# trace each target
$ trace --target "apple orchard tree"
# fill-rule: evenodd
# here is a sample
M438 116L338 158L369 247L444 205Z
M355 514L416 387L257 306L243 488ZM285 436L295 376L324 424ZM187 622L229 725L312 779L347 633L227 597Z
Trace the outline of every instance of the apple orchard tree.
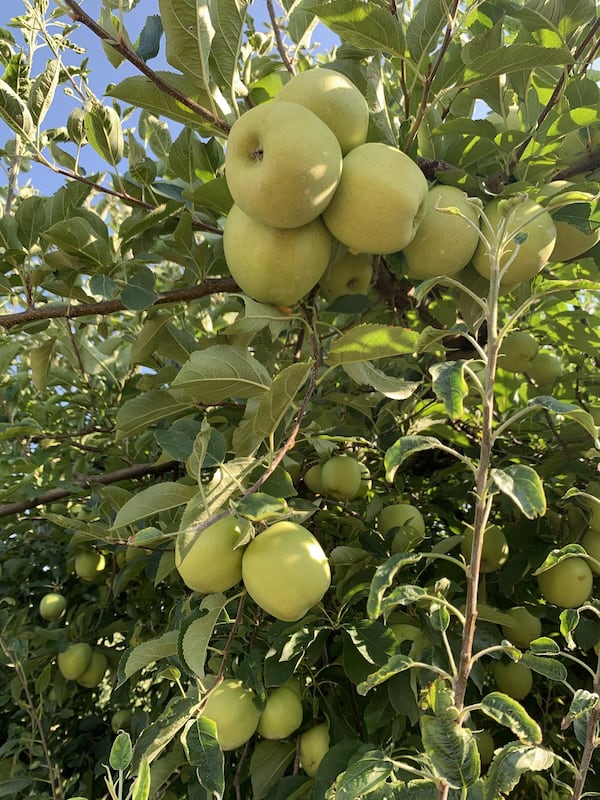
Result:
M597 795L600 704L600 243L600 93L595 65L600 52L600 20L594 0L459 2L165 0L153 3L24 0L0 35L3 186L0 223L0 473L0 797L62 800L221 798L268 800L460 800L583 798ZM315 41L327 27L338 44L326 53ZM84 34L97 45L93 61L85 60ZM42 176L52 176L59 188L44 192Z

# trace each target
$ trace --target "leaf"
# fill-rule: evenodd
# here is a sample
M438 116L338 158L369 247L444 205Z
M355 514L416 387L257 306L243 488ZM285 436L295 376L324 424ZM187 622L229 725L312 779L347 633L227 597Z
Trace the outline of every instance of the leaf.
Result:
M199 717L188 729L183 741L189 763L196 768L196 772L199 782L211 796L220 800L223 796L225 790L224 767L224 756L217 739L217 727L214 721L204 717Z
M422 558L421 554L414 554L400 553L392 556L378 566L371 581L369 592L369 597L367 603L367 611L369 618L374 619L378 618L382 612L382 603L386 590L391 587L397 574L403 567L415 564Z
M434 50L435 43L448 20L448 6L446 0L429 0L429 2L417 4L411 14L406 33L406 42L412 63L418 63L421 58Z
M402 400L406 399L414 394L421 384L420 382L410 381L385 374L384 372L376 368L369 362L362 363L345 363L342 365L344 370L356 384L370 386L388 398Z
M122 771L126 770L131 762L132 754L132 745L130 735L126 732L120 732L117 736L111 748L109 756L109 762L112 769Z
M85 112L84 121L86 134L89 142L97 153L112 166L116 166L123 157L124 147L124 141L120 118L114 108L93 101L90 110Z
M223 610L227 604L227 598L222 594L212 594L202 599L200 607L200 615L195 617L188 623L184 622L181 630L180 643L181 653L186 666L199 678L205 677L205 664L210 640L215 626Z
M157 442L170 457L179 461L185 462L192 453L195 439L200 430L201 424L198 420L185 418L176 421L167 429L158 429L155 433L155 438Z
M131 788L131 800L148 800L150 794L151 782L151 776L149 763L146 758L142 758L139 765L137 776Z
M121 294L121 298L126 308L133 310L143 310L153 305L158 296L154 290L155 276L149 268L142 266L130 277Z
M116 441L139 432L145 430L154 423L164 418L178 413L191 407L192 403L187 401L176 400L171 393L163 389L155 389L128 400L117 410L116 421Z
M146 758L150 764L175 738L179 732L187 723L198 707L198 702L189 698L176 697L171 699L165 709L158 715L153 723L147 727L137 739L134 748L132 766L132 771L136 770L142 759Z
M386 471L386 479L389 483L393 483L397 469L408 457L413 455L418 452L430 449L441 449L447 452L451 452L460 458L459 454L446 446L438 439L434 437L421 435L415 435L411 436L404 436L398 439L386 452L384 458L384 463Z
M366 679L357 685L356 690L359 695L365 695L373 688L385 682L397 674L405 671L411 668L415 663L413 659L407 656L400 654L395 654L381 667L372 673L370 673Z
M118 670L118 685L120 686L134 674L150 664L177 654L177 644L178 632L172 629L159 637L146 641L127 651L122 655Z
M335 794L336 800L355 800L368 794L385 783L393 771L393 763L381 750L369 750L349 765L346 771L342 773L335 783Z
M365 324L355 326L337 339L330 349L327 359L330 366L342 365L365 362L381 358L414 353L417 339L417 334L407 329L399 327L373 324Z
M60 74L60 60L56 58L48 60L45 70L36 77L31 86L28 101L28 106L31 112L33 119L40 126L53 101Z
M452 717L445 718L429 715L423 715L420 720L423 746L437 774L443 778L452 788L465 789L473 785L479 777L481 765L475 738L471 730L463 727Z
M432 376L432 388L437 398L443 403L445 411L451 419L460 419L464 414L463 400L468 394L469 388L464 376L464 360L458 360L449 362L431 365L428 370Z
M154 14L147 17L139 37L135 44L135 52L142 60L146 61L157 56L160 48L160 40L162 36L163 30L162 20L158 14Z
M203 350L192 353L189 360L184 364L172 384L172 391L176 398L208 404L217 404L226 400L255 397L266 392L271 384L271 377L261 363L244 349L228 345L215 345Z
M505 694L498 692L490 692L481 699L481 711L499 724L508 728L518 737L521 742L531 744L539 744L542 740L542 732L537 722L530 716L519 702Z
M176 482L164 481L151 486L139 492L129 499L119 510L112 525L111 530L130 525L144 518L175 508L188 502L198 491L197 486L191 486Z
M250 761L250 772L252 787L252 800L265 800L270 790L285 773L288 766L293 760L296 750L296 746L294 742L267 740L256 743L254 747Z
M228 90L233 94L245 94L240 88L240 80L238 67L240 51L242 46L246 13L250 0L211 0L210 5L211 18L214 25L214 35L210 54L211 74L216 83L224 90Z
M33 383L36 389L41 392L46 390L48 372L54 351L56 342L56 338L52 337L39 347L33 348L30 352L30 359Z
M208 3L194 0L159 0L159 10L164 29L166 41L166 57L169 64L185 75L192 87L198 87L206 90L210 83L209 60L211 45L215 32L212 22Z
M526 651L522 656L519 663L523 664L537 673L542 675L551 681L562 682L567 681L568 673L566 666L556 659L534 654Z
M493 468L490 473L493 483L500 491L509 496L527 518L533 519L546 513L546 500L542 482L536 471L527 465L519 464L513 464L504 469Z
M506 745L496 753L492 762L488 768L487 779L484 789L484 800L498 800L499 796L504 796L518 783L523 773L530 771L542 771L550 768L554 762L554 754L546 749L512 742Z
M31 138L35 127L33 119L27 106L15 91L4 80L0 80L0 118L15 132L27 140Z
M546 557L544 561L532 574L536 576L550 569L567 558L576 557L585 557L588 553L581 545L573 543L562 547L553 549Z
M283 498L275 497L262 492L255 492L245 497L237 504L237 512L241 515L249 519L254 522L261 522L272 521L289 515L290 511L289 507Z
M383 51L391 55L403 58L405 54L404 38L401 24L392 13L375 3L366 3L361 0L331 0L325 4L309 6L305 9L314 14L345 42L359 49L371 51Z
M575 691L568 713L563 718L561 722L561 730L566 730L574 720L587 717L592 710L598 706L600 699L597 693L593 693L583 689L579 689Z
M584 428L590 435L595 442L598 438L598 434L593 416L582 408L574 404L562 402L550 396L538 396L528 402L528 406L539 407L556 414L572 419Z
M461 57L466 66L464 77L464 83L476 82L481 77L488 79L495 75L509 74L516 71L532 69L540 69L545 66L558 65L564 65L571 62L572 56L567 48L547 47L521 42L510 44L491 50L476 39L461 48Z

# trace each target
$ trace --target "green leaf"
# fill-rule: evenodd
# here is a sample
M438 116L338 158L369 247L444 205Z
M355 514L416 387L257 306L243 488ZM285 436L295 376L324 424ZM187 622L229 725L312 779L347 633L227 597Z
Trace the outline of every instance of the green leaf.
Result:
M292 761L296 751L296 744L291 741L285 741L263 740L255 744L250 761L250 772L252 787L252 800L265 800L270 790L286 772L287 768Z
M461 48L461 57L466 66L464 77L464 83L475 82L482 77L488 79L496 75L509 74L516 71L532 69L540 69L545 66L568 64L573 60L568 48L546 47L520 42L506 45L492 50L487 49L486 44L475 39Z
M463 400L468 394L469 388L464 376L464 360L457 360L449 362L434 364L429 367L429 371L432 376L432 388L437 398L443 403L445 411L451 419L460 419L464 414Z
M386 452L384 458L384 463L386 471L386 481L393 483L397 468L409 457L418 452L430 449L441 449L447 452L451 452L460 458L459 454L444 445L439 439L430 436L416 435L411 436L404 436L398 439Z
M151 306L156 300L158 296L154 289L155 277L151 270L146 267L142 266L130 277L128 282L122 291L121 298L126 308L133 310L143 310Z
M590 435L595 442L598 438L598 434L593 416L578 405L557 400L550 396L538 396L528 402L528 406L539 407L558 415L571 419L583 427Z
M4 80L0 80L0 117L13 131L22 136L26 140L30 139L33 134L35 126L32 116L26 104L19 96Z
M448 8L446 0L430 0L424 3L418 3L410 17L406 34L406 42L412 63L418 63L423 56L433 52L438 38L448 21Z
M275 497L262 492L253 492L252 494L245 497L237 504L237 512L241 515L249 519L254 522L261 522L274 521L289 515L290 510L287 504L283 498Z
M496 753L493 760L488 769L487 778L484 790L484 800L498 800L498 796L504 796L518 783L523 773L531 771L542 771L550 768L554 762L554 754L543 748L513 742L506 745Z
M131 800L148 800L150 795L151 779L150 767L147 759L142 757L138 769L138 773L131 789Z
M330 349L327 359L330 366L343 365L366 362L381 358L414 353L417 339L417 334L407 329L399 327L373 324L356 325L337 339Z
M132 524L142 519L186 504L198 491L197 486L191 486L176 482L165 481L153 485L139 492L129 499L119 510L111 527L112 530Z
M356 689L359 695L365 695L373 688L385 682L397 674L405 671L411 668L415 663L413 659L407 656L400 654L395 654L381 667L372 673L370 673L366 679L357 685Z
M480 773L480 758L475 739L471 730L463 727L454 719L427 715L423 715L420 720L423 746L437 774L445 780L452 788L465 789L471 786L478 780Z
M401 24L392 12L373 2L366 3L361 0L333 0L324 4L308 6L306 10L316 15L322 22L347 43L361 50L374 51L383 51L388 54L402 58L405 54L404 36Z
M518 737L521 742L529 744L539 744L542 740L542 733L539 725L526 711L518 701L501 692L492 692L484 696L481 702L481 711L499 724L508 728Z
M40 126L52 103L54 98L60 75L60 60L56 58L48 60L45 70L36 77L31 86L28 101L28 106L36 123Z
M357 760L350 764L347 770L340 775L335 784L335 794L336 800L355 800L371 793L386 782L393 770L393 762L380 750L370 750L363 754Z
M204 717L199 717L188 729L183 740L185 750L190 764L196 768L196 772L199 782L211 796L219 800L223 797L225 789L224 768L224 756L216 738L217 728L214 721Z
M75 217L57 222L41 234L43 238L68 254L73 256L85 263L90 263L99 268L104 269L113 262L114 256L108 243L108 232L102 220L94 215L97 226L92 225L91 218ZM103 236L99 235L100 226L103 228Z
M158 14L153 14L147 17L139 37L135 45L136 54L145 61L147 61L157 56L160 48L160 40L162 36L163 30L162 20Z
M545 656L536 655L526 651L522 656L519 663L523 664L537 673L542 675L551 681L560 682L567 681L568 673L566 666L556 659Z
M382 612L382 604L387 589L391 587L395 579L397 574L403 567L415 564L422 558L421 554L414 554L400 553L392 556L378 566L372 579L369 591L369 597L367 603L367 610L368 616L372 619L378 618Z
M214 35L210 55L211 74L216 83L225 91L242 94L238 64L243 38L246 13L250 0L210 0L210 13L214 26Z
M179 461L185 462L192 453L195 439L200 429L201 423L194 419L183 419L175 421L168 429L158 429L155 433L155 438L157 442L170 457Z
M136 741L134 748L132 767L132 771L135 771L143 758L147 759L150 764L166 747L172 743L177 735L197 710L198 702L189 698L176 697L170 700L166 708L158 715L153 723L146 728Z
M262 364L243 348L227 345L215 345L204 350L194 352L182 367L172 384L172 389L175 399L193 401L208 404L216 404L236 398L248 398L260 395L267 391L272 382L269 374Z
M205 675L205 664L210 640L215 626L223 610L227 604L227 598L222 594L212 594L202 599L200 607L200 615L196 616L189 622L184 622L181 630L180 643L181 653L186 666L198 677L202 679Z
M109 762L112 769L122 771L126 770L131 762L132 754L132 745L130 735L126 732L120 732L113 743L109 756Z
M95 101L91 105L90 110L85 112L84 119L86 134L89 142L97 153L112 166L116 166L123 157L124 147L124 141L120 118L115 109L110 106L105 106Z
M142 643L133 648L126 651L121 658L118 670L118 686L122 684L138 671L157 661L177 654L177 646L178 632L172 629L161 636Z
M402 378L387 375L382 371L374 367L371 362L365 362L361 363L345 363L342 365L344 370L353 381L359 385L364 386L370 386L385 396L391 399L404 400L413 395L420 385L420 382L408 381Z
M116 441L144 430L145 430L157 421L185 410L191 407L192 402L177 400L169 392L163 389L155 389L137 396L125 402L117 412L116 419Z
M56 338L52 337L39 347L33 348L30 352L30 359L33 383L36 389L42 392L46 390L48 372L54 351L56 342Z
M597 693L582 689L577 689L574 694L568 713L563 718L561 722L561 730L566 730L574 720L587 717L592 710L598 706L600 699Z
M215 32L208 3L199 3L194 0L159 0L159 9L166 40L166 58L170 65L185 75L192 90L196 87L206 90L210 83L209 57L212 42Z
M532 574L536 576L550 569L567 558L576 557L585 557L588 553L581 545L573 543L562 547L553 549L546 557L544 561Z
M504 469L493 468L490 473L495 487L511 498L524 515L530 519L546 514L546 499L542 482L536 471L527 465L519 464L513 464Z

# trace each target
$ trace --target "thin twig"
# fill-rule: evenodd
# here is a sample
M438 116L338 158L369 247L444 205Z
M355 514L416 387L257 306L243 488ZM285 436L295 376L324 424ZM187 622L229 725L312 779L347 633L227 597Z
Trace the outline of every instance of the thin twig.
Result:
M287 70L291 75L295 75L295 68L289 57L282 38L281 31L275 12L272 0L267 0L267 9L275 37L277 49Z

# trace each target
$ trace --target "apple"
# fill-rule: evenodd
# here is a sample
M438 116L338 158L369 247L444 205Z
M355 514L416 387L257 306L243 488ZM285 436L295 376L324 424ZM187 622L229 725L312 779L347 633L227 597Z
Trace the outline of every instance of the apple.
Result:
M184 556L182 552L182 539L178 537L175 550L175 566L186 586L194 591L205 593L223 592L232 587L240 581L242 576L242 566L243 547L236 548L236 544L248 530L250 524L231 515L218 521L202 530Z
M563 375L563 369L561 359L553 353L547 350L540 350L528 366L526 370L527 375L535 382L538 387L550 387L559 378Z
M66 598L61 593L48 593L41 598L39 605L39 612L41 617L48 621L55 621L61 618L65 612L67 604Z
M295 228L277 228L264 224L249 216L236 204L230 210L224 226L223 237L224 254L230 273L243 291L257 301L278 306L291 306L307 294L320 280L329 262L332 246L332 238L319 218Z
M299 738L299 758L300 764L309 777L314 777L323 758L329 749L330 743L329 727L327 722L323 722L303 732Z
M325 298L331 302L338 297L346 295L359 294L366 295L370 287L373 275L373 258L370 254L360 253L352 253L347 251L327 269L319 281L320 288Z
M414 237L425 211L428 185L423 173L411 158L397 148L378 142L367 142L351 150L343 159L342 177L332 200L323 212L323 221L333 236L352 251L376 254L384 254L403 250Z
M515 606L505 612L514 619L514 625L502 625L502 632L506 639L516 646L524 648L529 647L530 643L541 635L542 629L542 625L540 619L532 614L524 606Z
M339 185L342 167L342 153L336 136L316 114L298 103L270 101L257 106L242 114L233 124L229 133L225 157L225 174L228 187L234 201L249 216L265 225L281 228L301 227L316 219L326 208Z
M298 695L293 689L284 685L269 691L266 704L260 716L257 731L263 738L276 740L286 738L299 728L302 722L303 714L302 704Z
M537 354L538 353L539 345L535 337L526 331L510 331L503 340L499 352L500 358L498 364L507 371L516 372L525 372Z
M99 685L103 678L108 667L108 660L105 654L97 650L93 650L90 663L86 670L77 678L77 682L81 685L87 688L93 688Z
M530 668L518 662L507 662L497 661L493 667L493 673L497 689L515 699L520 700L524 699L531 691L533 687L533 674Z
M91 646L87 643L80 642L70 645L65 650L58 654L57 660L59 670L65 679L72 680L76 680L83 675L90 665L93 653Z
M598 566L589 560L588 563L593 573L600 576L600 532L591 528L582 536L581 544L589 555L598 562Z
M216 736L222 751L228 751L236 749L245 744L254 734L258 725L260 714L254 703L254 692L243 685L242 681L231 678L227 678L210 691L202 712L202 716L215 722L217 730Z
M324 68L313 68L297 74L290 79L275 96L275 100L299 103L317 115L332 131L338 140L343 155L366 141L369 121L369 112L367 102L354 83L341 73L332 69Z
M549 213L532 200L517 196L510 198L498 198L486 204L484 211L489 224L482 224L482 231L489 240L491 236L490 226L495 235L499 232L502 224L506 225L502 240L504 244L503 251L500 257L501 283L503 287L509 287L530 279L542 270L548 262L556 241L556 228ZM491 272L491 255L485 242L480 240L472 260L473 265L479 274L489 280ZM527 238L519 245L518 252L507 267L507 262L511 259L517 245L514 237L519 234L527 234Z
M104 555L96 551L86 550L76 554L74 563L75 573L83 580L87 582L93 582L101 577L106 567L106 561Z
M600 532L600 481L590 481L585 489L586 493L591 495L599 501L597 502L587 498L586 501L590 511L588 522L589 527L594 531Z
M310 608L320 601L330 585L331 573L327 558L318 540L307 528L290 521L281 521L272 525L253 539L247 547L242 557L242 575L244 584L252 599L264 610L276 618L285 621L295 621L303 617Z
M464 191L452 186L437 185L429 189L425 204L424 214L415 236L402 251L406 261L406 270L409 278L421 280L444 275L454 275L465 267L471 260L479 241L479 210ZM445 212L443 208L456 208L461 214Z
M351 456L346 455L332 456L321 467L321 480L326 494L341 500L351 499L357 495L360 489L362 478L362 471L359 462Z
M406 503L398 503L385 506L377 517L377 526L380 533L384 536L391 530L395 528L401 528L395 534L392 541L391 549L393 553L406 552L422 541L425 535L425 523L421 512L413 505Z
M586 559L578 556L574 556L566 558L538 575L538 585L542 596L547 602L562 608L578 608L589 599L592 593L593 583L593 573Z
M556 243L550 257L550 261L564 262L582 255L595 246L600 239L600 227L590 233L579 230L574 224L560 220L554 220L557 233ZM561 208L568 203L568 194L562 194L564 190L571 187L577 192L571 203L592 201L596 198L592 193L578 191L576 185L568 181L558 180L546 184L540 191L541 198L551 197L560 192L562 197L557 198L556 206L551 202L548 207L551 217L556 207Z
M124 730L128 728L132 717L132 712L128 709L119 709L112 714L111 721L111 726L113 733L117 734L120 730Z
M487 766L493 759L495 748L495 743L492 735L487 729L473 732L477 748L478 749L482 766Z
M504 532L496 525L492 525L485 529L484 534L480 572L485 573L495 572L506 563L509 555L509 547ZM467 563L470 563L471 552L474 532L472 528L467 528L461 546L461 551Z
M306 471L303 477L303 481L309 490L316 494L323 495L324 493L324 489L321 477L321 473L322 469L320 464L314 464Z

